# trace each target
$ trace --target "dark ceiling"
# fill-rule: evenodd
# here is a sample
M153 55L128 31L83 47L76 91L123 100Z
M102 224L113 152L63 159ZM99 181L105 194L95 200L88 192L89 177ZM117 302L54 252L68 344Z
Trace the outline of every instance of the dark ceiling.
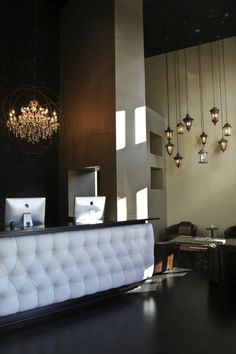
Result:
M143 0L144 26L144 35L145 57L157 55L167 51L193 46L200 42L204 43L209 42L218 38L224 38L236 35L236 0ZM68 0L46 0L62 8Z
M143 0L144 8L144 34L145 56L147 57L159 54L179 48L189 47L195 45L200 42L204 43L209 42L218 38L224 38L236 35L236 0Z

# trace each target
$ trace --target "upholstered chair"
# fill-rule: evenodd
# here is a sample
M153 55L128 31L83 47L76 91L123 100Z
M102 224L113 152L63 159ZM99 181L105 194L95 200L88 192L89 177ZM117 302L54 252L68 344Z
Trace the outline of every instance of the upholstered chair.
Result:
M169 243L167 242L180 235L184 235L195 236L197 235L197 226L188 221L184 221L177 224L172 225L166 228L165 237L159 243L155 245L155 265L154 272L157 273L163 272L167 270L172 270L174 263L174 257L179 247L176 243Z
M227 238L236 238L236 225L232 226L231 226L226 229L225 229L224 233L224 237Z

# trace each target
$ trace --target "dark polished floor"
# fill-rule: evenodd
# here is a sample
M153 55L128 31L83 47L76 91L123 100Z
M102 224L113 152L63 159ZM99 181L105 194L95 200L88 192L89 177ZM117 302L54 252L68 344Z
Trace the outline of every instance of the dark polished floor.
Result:
M213 286L209 286L207 275L203 272L195 271L181 272L177 271L169 275L154 276L152 280L135 290L81 310L77 313L71 316L31 326L1 335L0 344L0 354L114 354L119 353L154 354L200 354L210 353L219 354L236 354L236 293Z

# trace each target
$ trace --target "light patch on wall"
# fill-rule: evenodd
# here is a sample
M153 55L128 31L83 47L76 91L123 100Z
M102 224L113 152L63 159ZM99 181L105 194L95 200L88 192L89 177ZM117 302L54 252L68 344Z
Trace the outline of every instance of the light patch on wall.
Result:
M126 112L124 111L117 111L116 114L116 150L120 150L125 148L126 144Z
M148 190L149 189L145 188L136 193L136 211L137 219L143 219L148 217Z
M144 107L139 107L135 109L135 144L139 144L145 142L146 142L147 138L146 137L146 107L142 106Z
M127 198L125 197L123 198L118 198L117 201L117 221L120 221L127 220Z

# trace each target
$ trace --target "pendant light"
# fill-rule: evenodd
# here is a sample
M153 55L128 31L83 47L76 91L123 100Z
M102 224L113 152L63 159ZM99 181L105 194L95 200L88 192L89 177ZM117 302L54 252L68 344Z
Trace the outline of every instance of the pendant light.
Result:
M180 83L179 66L179 62L178 49L177 52L177 64L178 82L178 99L179 115L179 119L180 119L176 126L177 130L177 134L184 134L185 126L181 121L181 105L180 88ZM174 64L175 82L175 86L176 104L176 118L177 116L177 88L176 71L176 61L174 58Z
M216 107L215 92L215 83L214 68L213 49L213 42L212 40L210 44L211 54L211 65L212 83L213 102L213 106L210 110L211 115L211 119L214 125L218 122L220 109ZM210 21L210 31L211 37L213 40L212 29L212 23L213 15L211 14L209 15Z
M199 162L201 164L209 163L208 162L208 153L204 146L203 146L198 153L199 159L198 163Z
M178 168L181 166L183 158L179 153L178 151L174 157L175 163Z
M168 60L168 55L167 50L165 56L166 64L166 80L167 106L167 112L168 126L166 130L165 131L165 136L168 141L166 145L165 146L167 153L170 157L172 155L174 147L174 144L170 142L173 136L173 131L170 127L170 119L169 100L169 79Z
M228 117L227 100L226 84L225 73L225 57L224 44L224 40L223 38L221 42L222 46L222 51L223 69L223 75L224 91L225 105L225 109L226 123L223 127L223 135L226 136L231 136L231 131L232 127L228 122Z
M185 124L187 131L189 132L191 128L193 120L195 120L188 114L189 110L188 93L188 87L187 70L187 61L186 48L184 49L184 53L185 71L185 77L186 95L186 103L187 113L185 117L183 120Z
M205 145L207 141L207 135L204 131L204 111L203 92L203 84L202 73L201 54L201 46L199 42L198 47L198 63L199 81L199 86L200 104L200 108L201 124L201 128L202 132L200 136L203 147Z
M170 141L171 140L173 135L173 131L170 127L170 121L169 104L169 80L168 63L168 55L166 51L165 57L166 67L165 65L166 73L166 84L167 102L167 113L168 125L166 130L165 131L165 136L168 141Z
M228 141L224 138L223 131L223 118L222 101L222 96L221 79L221 69L220 56L219 39L217 42L218 64L219 68L219 83L220 97L221 115L222 134L222 138L218 141L219 146L221 151L223 152L227 149L227 145Z
M190 131L192 125L193 119L189 114L188 95L188 86L187 69L187 62L186 45L186 26L187 22L185 20L184 22L184 39L185 45L184 52L184 56L185 74L185 80L186 98L186 115L183 119L183 121L188 132Z
M177 150L177 152L173 159L175 160L175 163L178 168L181 166L183 158L180 154L179 151L179 134L177 130L176 132ZM178 61L178 50L176 55L176 50L174 53L174 68L175 84L175 88L176 106L176 123L178 122L177 115L177 87L176 70L176 56ZM180 108L180 98L179 100L179 113L181 109ZM179 94L180 92L180 87L179 89ZM180 93L179 96L180 97Z
M165 146L166 150L168 155L171 156L173 152L174 146L173 142L172 144L171 141L168 141L166 145Z

